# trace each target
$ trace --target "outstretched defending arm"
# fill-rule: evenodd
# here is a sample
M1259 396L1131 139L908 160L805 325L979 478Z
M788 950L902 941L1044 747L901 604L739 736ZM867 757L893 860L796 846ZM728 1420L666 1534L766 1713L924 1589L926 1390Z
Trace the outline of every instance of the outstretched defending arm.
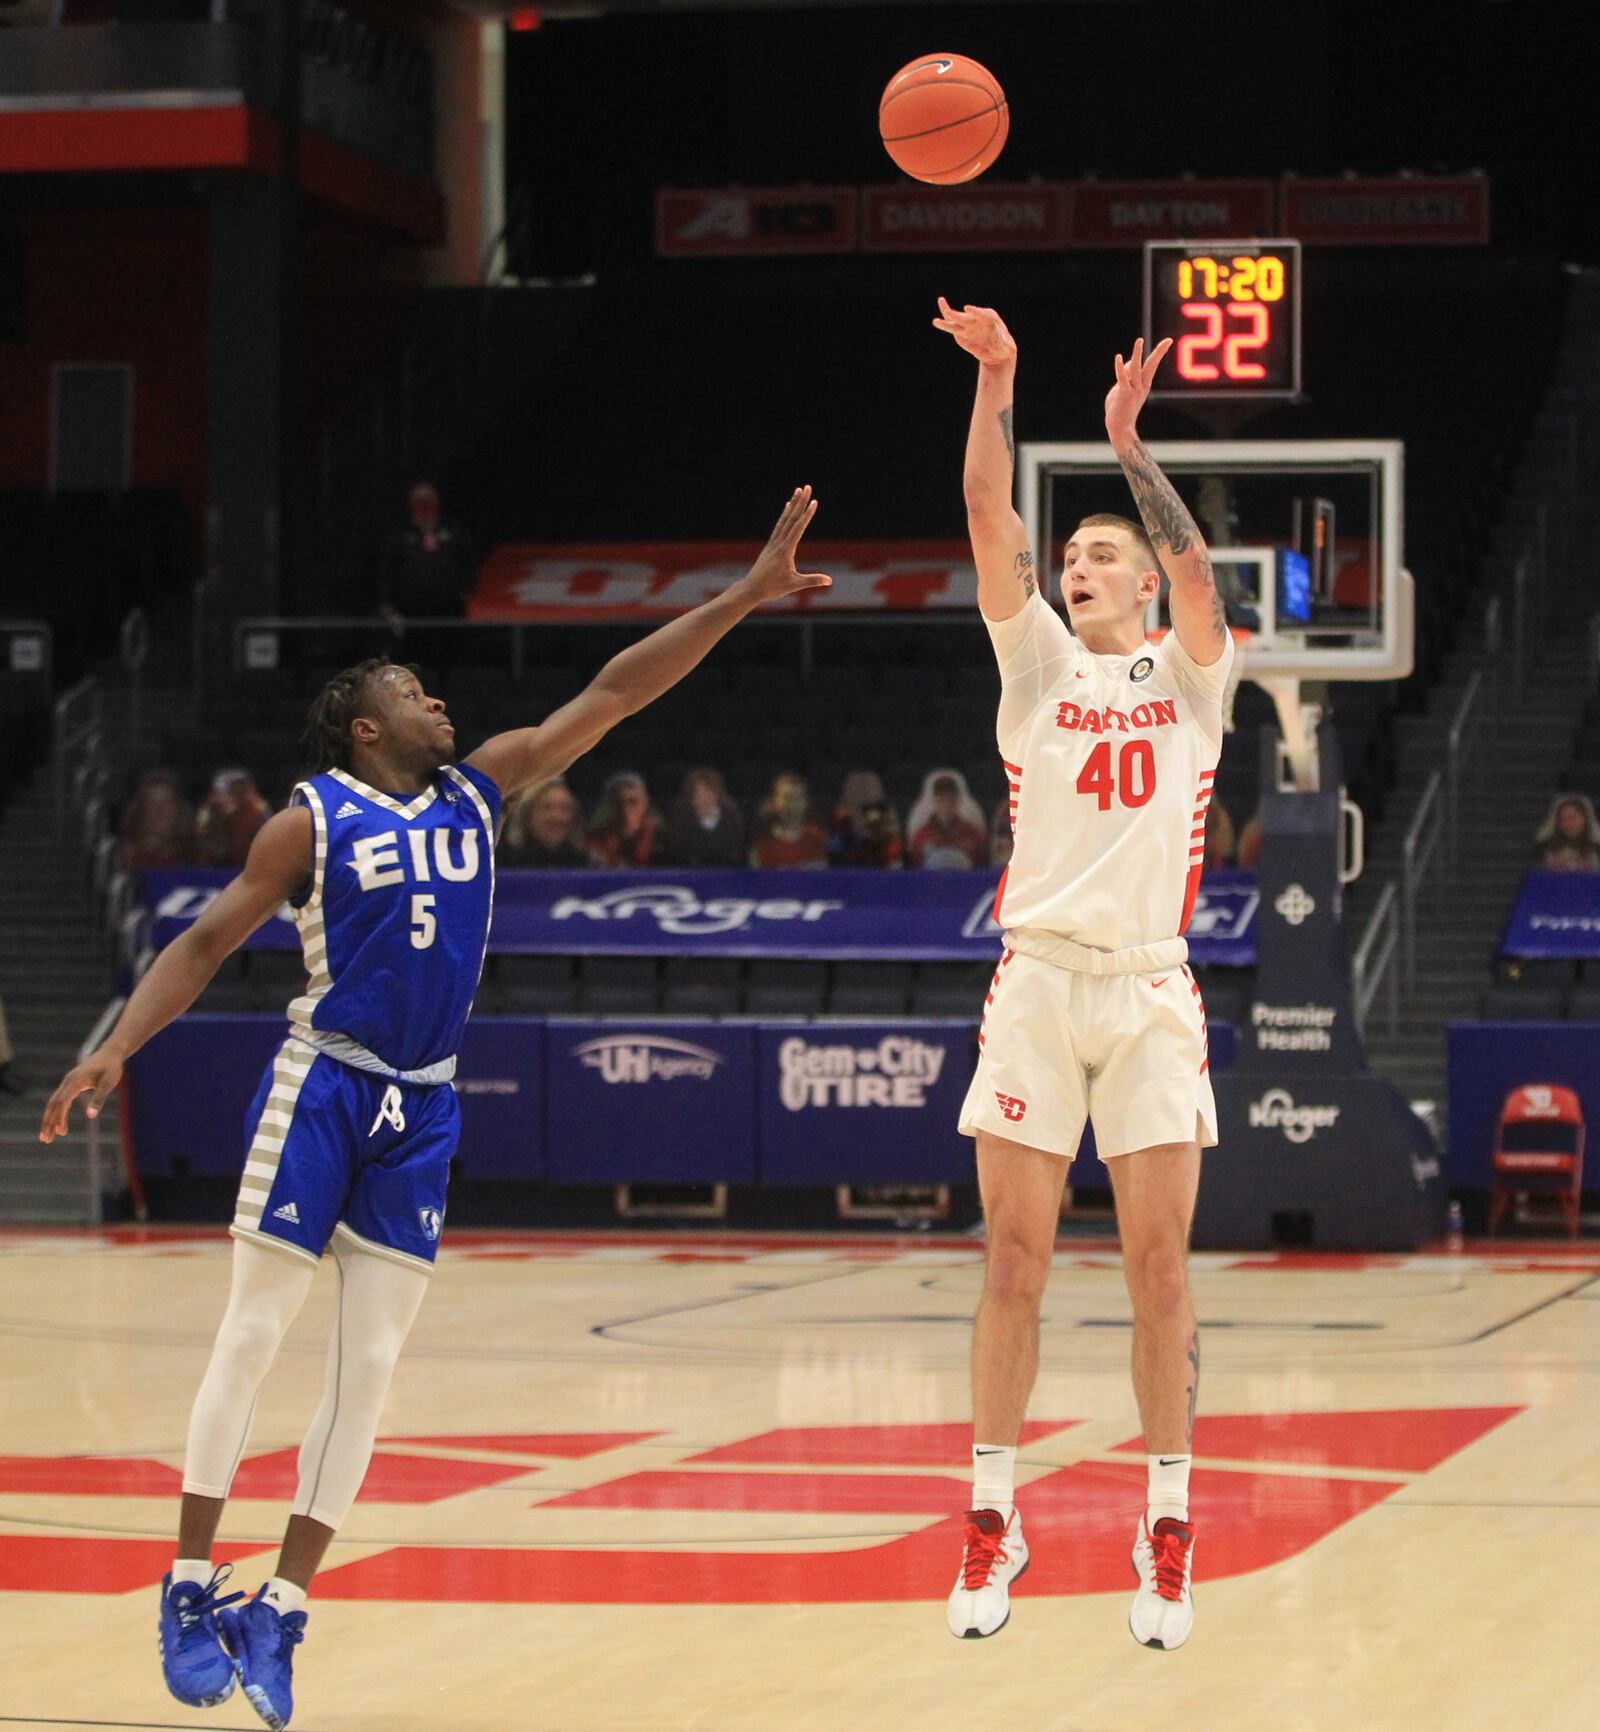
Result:
M981 612L991 621L1003 621L1017 614L1037 589L1035 567L1024 524L1013 503L1014 448L1013 399L1017 346L995 310L971 306L957 312L940 296L940 316L931 322L979 360L979 376L967 443L964 480L969 532L978 572L978 599Z
M722 594L665 625L613 657L584 691L535 727L512 730L490 738L465 761L492 778L506 798L563 772L623 719L645 707L689 673L733 626L761 604L809 589L829 587L832 579L821 573L800 573L795 567L795 551L818 506L809 486L795 490L751 570Z
M1111 444L1131 488L1143 524L1170 581L1171 620L1181 647L1196 665L1208 666L1219 660L1226 648L1227 626L1207 547L1194 519L1136 432L1137 417L1172 339L1166 339L1144 360L1141 337L1126 364L1120 354L1116 357L1116 381L1106 399L1106 425Z
M81 1094L92 1091L87 1116L95 1117L118 1082L126 1059L191 1006L224 961L273 912L304 887L312 874L313 840L311 813L298 805L271 817L256 835L242 871L221 890L190 927L158 954L134 989L112 1033L95 1053L72 1069L50 1097L43 1112L39 1139L47 1143L67 1131L71 1104Z

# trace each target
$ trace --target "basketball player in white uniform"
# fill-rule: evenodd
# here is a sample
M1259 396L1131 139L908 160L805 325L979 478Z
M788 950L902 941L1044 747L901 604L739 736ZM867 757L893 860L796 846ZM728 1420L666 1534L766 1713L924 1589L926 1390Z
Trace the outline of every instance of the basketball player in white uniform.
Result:
M973 1342L974 1488L962 1566L949 1602L949 1627L958 1637L993 1635L1009 1617L1008 1590L1029 1556L1012 1494L1016 1444L1037 1369L1039 1316L1068 1168L1089 1118L1111 1177L1134 1320L1131 1369L1150 1462L1148 1493L1132 1553L1139 1584L1129 1626L1145 1646L1177 1648L1193 1627L1190 1581L1195 1539L1187 1493L1200 1352L1187 1275L1187 1246L1203 1148L1217 1142L1204 1012L1182 937L1200 881L1206 813L1223 733L1222 698L1234 654L1206 548L1191 516L1136 434L1136 418L1169 344L1117 361L1105 422L1144 526L1111 514L1086 517L1066 544L1062 586L1071 631L1041 593L1024 527L1012 504L1014 341L994 310L941 304L936 323L981 363L966 456L965 492L982 609L1002 673L997 737L1009 784L1016 850L996 901L1005 939L979 1035L980 1055L959 1128L975 1138L988 1256ZM1165 569L1174 630L1158 645L1147 643L1143 619Z

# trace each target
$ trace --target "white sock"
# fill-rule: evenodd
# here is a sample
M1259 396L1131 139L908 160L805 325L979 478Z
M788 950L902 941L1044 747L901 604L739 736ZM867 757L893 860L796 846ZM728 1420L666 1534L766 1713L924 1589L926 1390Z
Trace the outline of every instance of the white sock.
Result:
M1014 1509L1014 1474L1017 1451L1015 1447L973 1444L973 1509L995 1509L1008 1524Z
M1192 1456L1186 1453L1175 1455L1148 1454L1147 1523L1152 1533L1158 1520L1169 1517L1185 1523L1189 1522L1188 1491Z
M171 1572L172 1583L176 1585L180 1583L191 1583L203 1588L209 1581L214 1572L212 1563L208 1560L185 1559L180 1558L174 1561Z
M265 1586L261 1597L281 1615L305 1610L307 1602L307 1590L278 1576L274 1576Z

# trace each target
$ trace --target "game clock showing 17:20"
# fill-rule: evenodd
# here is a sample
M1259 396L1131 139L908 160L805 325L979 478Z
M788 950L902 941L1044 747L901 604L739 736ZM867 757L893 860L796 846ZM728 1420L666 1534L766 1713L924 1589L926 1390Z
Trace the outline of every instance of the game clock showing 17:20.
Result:
M1300 394L1300 253L1297 241L1218 241L1147 242L1144 249L1144 328L1148 347L1170 336L1174 345L1151 396L1175 401L1205 399L1295 398Z

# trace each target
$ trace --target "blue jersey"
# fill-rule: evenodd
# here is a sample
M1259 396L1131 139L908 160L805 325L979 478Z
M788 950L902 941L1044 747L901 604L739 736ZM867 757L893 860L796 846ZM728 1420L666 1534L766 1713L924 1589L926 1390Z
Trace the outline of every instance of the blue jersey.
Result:
M453 1063L481 974L492 911L495 838L502 797L492 779L469 766L442 767L433 785L408 802L371 788L342 769L319 774L297 785L292 799L311 811L314 829L314 872L310 889L295 912L309 978L307 992L289 1005L290 1022L322 1049L371 1070L363 1055L374 1056L389 1072L410 1074Z

